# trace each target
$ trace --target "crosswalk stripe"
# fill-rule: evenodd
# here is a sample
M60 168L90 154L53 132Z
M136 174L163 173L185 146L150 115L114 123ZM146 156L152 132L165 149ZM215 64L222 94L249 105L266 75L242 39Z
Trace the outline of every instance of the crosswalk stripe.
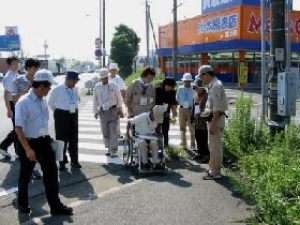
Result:
M121 157L116 157L114 158L108 157L104 155L97 155L85 154L79 153L79 161L88 162L98 163L107 164L111 164L109 163L121 165L125 164L123 162L123 161Z

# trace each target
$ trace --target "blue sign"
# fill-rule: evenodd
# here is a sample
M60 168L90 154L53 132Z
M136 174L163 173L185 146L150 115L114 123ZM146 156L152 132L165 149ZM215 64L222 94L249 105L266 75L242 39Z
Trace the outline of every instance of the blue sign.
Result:
M20 39L19 35L0 35L0 51L19 51L20 49Z
M102 49L96 49L95 52L95 56L97 57L101 57L103 54L101 50Z
M202 15L204 15L213 12L223 10L227 8L243 4L246 5L254 5L259 6L260 4L260 0L202 0L201 9L202 7ZM266 0L268 5L270 2L270 0Z

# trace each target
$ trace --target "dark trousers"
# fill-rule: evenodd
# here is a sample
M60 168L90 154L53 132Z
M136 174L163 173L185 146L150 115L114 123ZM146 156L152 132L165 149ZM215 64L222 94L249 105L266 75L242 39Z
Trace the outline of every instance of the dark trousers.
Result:
M202 156L208 156L210 155L209 151L208 142L208 130L206 129L196 129L195 132L195 137L197 145L198 153Z
M14 104L11 100L10 104L12 112L13 110L13 115L14 115L12 119L13 129L0 144L0 148L4 150L7 150L10 145L13 144L14 144L15 152L16 150L16 145L17 137L15 131L15 118L14 120L15 113L15 109Z
M162 131L164 138L164 145L167 146L168 146L169 142L169 138L168 134L170 125L169 120L171 119L168 117L164 117L164 119L162 125Z
M43 179L44 187L46 195L50 208L55 208L61 206L61 203L59 197L59 193L58 174L55 156L55 152L52 150L50 137L48 136L46 137L28 140L30 146L36 154L37 161L40 163L43 174ZM19 154L20 164L20 170L18 186L18 202L19 206L28 207L28 186L35 163L31 161L27 158L25 150L22 145L18 141L17 145Z
M76 113L71 113L68 111L57 109L54 112L54 113L56 140L61 140L65 142L64 149L64 160L60 163L66 163L67 161L66 151L68 145L68 149L72 163L78 163L78 112L76 109Z

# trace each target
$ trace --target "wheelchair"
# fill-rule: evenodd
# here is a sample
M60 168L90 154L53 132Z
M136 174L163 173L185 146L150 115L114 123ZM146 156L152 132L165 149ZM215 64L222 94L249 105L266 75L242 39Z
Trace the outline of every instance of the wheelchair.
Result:
M164 144L163 135L161 134L157 134L149 136L141 135L136 134L133 130L132 134L132 138L126 139L128 140L123 139L123 161L126 167L130 168L133 171L138 174L153 173L166 173L168 170L166 166L166 163L164 149ZM141 139L146 141L149 145L149 140L154 140L158 141L158 146L159 148L158 153L159 163L155 163L155 164L151 162L152 153L150 148L148 144L148 160L147 169L143 168L142 166L140 149L139 148L139 142Z

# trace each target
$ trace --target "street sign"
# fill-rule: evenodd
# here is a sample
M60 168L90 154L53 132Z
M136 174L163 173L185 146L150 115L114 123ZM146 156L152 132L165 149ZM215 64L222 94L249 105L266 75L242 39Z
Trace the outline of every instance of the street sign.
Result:
M19 35L0 35L0 51L19 51L20 49L20 39Z
M103 54L101 49L96 49L95 52L95 56L97 57L101 57Z
M11 26L9 27L5 27L5 34L8 35L18 35L18 28L15 26Z
M97 49L101 48L102 42L101 38L96 38L95 41L95 45L96 49Z

